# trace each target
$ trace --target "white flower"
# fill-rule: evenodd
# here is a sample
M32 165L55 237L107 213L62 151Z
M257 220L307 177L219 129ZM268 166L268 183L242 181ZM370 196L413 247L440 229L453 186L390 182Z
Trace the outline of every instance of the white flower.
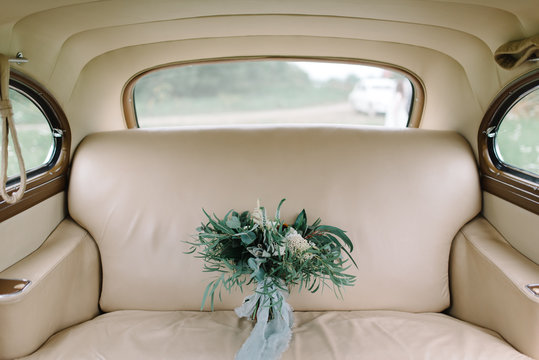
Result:
M263 211L259 208L256 209L252 211L251 217L254 223L258 225L260 226L258 227L263 227L264 218Z
M295 254L299 255L300 254L311 248L311 244L299 234L298 234L296 230L291 227L289 231L285 238L285 242L290 250Z
M265 212L260 206L260 202L261 201L257 200L257 206L253 211L251 215L251 217L254 223L258 225L262 228L264 225L264 219L266 218L265 213Z
M281 245L277 247L276 247L274 251L272 253L273 256L282 256L284 255L286 250L286 246L285 245Z

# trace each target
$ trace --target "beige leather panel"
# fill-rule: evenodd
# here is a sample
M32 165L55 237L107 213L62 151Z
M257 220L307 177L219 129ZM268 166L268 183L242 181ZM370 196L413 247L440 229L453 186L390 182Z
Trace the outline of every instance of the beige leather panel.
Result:
M63 92L68 89L65 110L71 124L73 150L85 136L94 132L123 129L127 126L118 100L127 81L144 69L152 68L165 63L197 61L210 58L236 58L240 56L259 56L263 54L276 54L312 58L329 56L356 59L368 59L385 63L394 63L397 58L399 65L418 75L429 91L420 127L431 129L454 130L465 136L475 150L477 130L483 111L473 93L484 93L473 90L462 65L447 56L429 48L385 42L346 39L290 36L211 38L183 41L169 41L139 46L130 46L115 50L106 46L110 39L105 40L100 36L99 47L103 47L104 54L91 60L82 70L77 85L72 89L60 72L51 87L56 90L60 85ZM485 107L496 92L497 86L486 86ZM90 48L84 42L81 50L76 50L77 57ZM475 58L481 70L472 73L476 74L485 70L485 63ZM481 86L491 82L481 80ZM470 120L477 119L477 124Z
M65 216L65 193L62 192L11 218L0 223L0 271L4 270L30 254L43 244L44 241Z
M510 244L516 249L537 264L539 264L539 216L516 205L489 193L483 192L483 215Z
M539 358L539 298L524 287L528 284L539 283L539 266L514 250L484 218L478 218L465 226L455 239L451 259L451 285L452 301L451 314L459 318L494 330L501 334L505 339L519 350L535 358Z
M71 220L64 220L39 249L18 263L0 273L0 278L27 279L31 281L30 285L19 294L0 298L0 359L8 359L29 354L34 351L54 333L69 326L92 318L98 314L98 302L100 282L99 257L95 243L88 234Z
M441 314L418 314L377 311L357 312L295 312L295 323L290 347L283 355L282 360L326 359L353 360L359 359L380 360L450 359L469 360L530 359L515 350L495 334ZM54 336L37 352L27 359L182 359L196 360L217 359L233 359L235 353L248 336L253 324L247 320L238 318L234 312L224 311L210 313L182 312L119 311L104 315Z
M257 55L297 55L299 51L328 56L337 56L335 52L321 45L313 47L300 40L295 40L295 50L284 51L278 48L284 40L268 41L262 35L279 36L301 35L305 38L320 37L329 45L336 39L366 40L377 45L385 43L393 47L389 55L384 54L382 61L406 66L398 49L402 44L411 45L403 56L414 56L418 68L430 68L426 72L442 72L449 63L435 64L419 55L419 48L431 48L455 58L470 81L475 95L468 99L463 95L459 98L470 105L477 100L484 108L490 98L501 86L491 53L506 41L536 34L538 16L531 9L530 1L511 2L500 0L487 2L475 0L443 2L437 1L393 0L361 2L332 1L331 5L321 0L274 2L229 0L224 7L221 0L206 0L203 7L195 0L185 0L181 2L161 1L150 10L143 0L130 0L130 7L119 1L95 1L90 4L59 6L50 1L48 11L41 11L45 7L40 4L18 6L16 2L0 17L0 31L3 24L11 25L1 32L8 41L0 43L0 51L11 54L21 49L30 57L41 58L19 67L50 87L58 96L62 103L69 101L71 91L78 80L85 81L84 69L92 59L115 50L161 43L166 45L182 39L201 39L245 36L244 40L230 49L231 57L251 52ZM127 59L136 64L136 69L124 78L113 80L124 84L129 77L147 67L140 58L155 53L148 46L133 57L124 57L117 63L112 55L107 59L108 67L102 68L98 82L106 82L125 65ZM348 47L338 46L337 51L347 58L375 59L380 57L380 52L371 52L355 55L356 46L363 47L360 42ZM160 64L175 60L162 59L175 50L170 46L156 58ZM432 86L447 97L452 93L443 89L450 84L432 82ZM220 57L222 50L211 47L206 58ZM95 107L90 100L81 113L89 112ZM185 56L185 52L175 52L174 59ZM57 24L53 33L48 26L52 23ZM256 15L269 17L268 21L259 19ZM194 47L204 47L203 42L197 42ZM258 35L253 44L247 39ZM503 71L499 77L507 76L508 71ZM194 55L187 53L193 60L198 58Z
M223 216L228 209L248 210L254 207L259 197L271 214L282 197L288 198L283 208L284 217L290 221L305 207L311 222L320 216L324 222L347 230L356 247L354 254L360 270L350 269L358 278L357 286L344 290L344 301L336 301L333 292L292 294L291 303L298 310L340 310L385 309L408 311L440 311L449 305L448 260L451 241L462 225L477 214L480 208L480 195L475 162L467 143L455 133L417 130L388 131L349 127L253 127L238 128L189 129L173 131L135 130L96 134L89 137L82 143L74 159L69 192L69 210L74 219L88 230L99 246L103 268L103 290L100 303L104 311L128 309L166 310L195 310L199 308L204 289L212 275L202 272L202 261L184 253L189 248L186 244L203 218L202 208ZM231 309L240 304L244 295L238 293L232 296L224 295L222 304L216 304L217 309Z

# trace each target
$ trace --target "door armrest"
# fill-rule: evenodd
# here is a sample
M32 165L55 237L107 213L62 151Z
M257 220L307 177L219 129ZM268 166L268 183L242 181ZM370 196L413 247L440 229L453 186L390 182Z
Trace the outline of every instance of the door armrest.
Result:
M55 332L94 317L99 313L98 302L100 291L100 268L99 253L95 242L87 232L71 220L65 219L51 234L40 248L22 260L0 273L0 279L6 279L3 293L0 297L0 359L8 359L26 355L36 350Z
M514 249L486 219L479 217L464 226L457 235L453 243L450 260L451 307L448 313L462 320L496 331L517 349L533 358L539 358L539 298L527 285L539 283L539 266Z

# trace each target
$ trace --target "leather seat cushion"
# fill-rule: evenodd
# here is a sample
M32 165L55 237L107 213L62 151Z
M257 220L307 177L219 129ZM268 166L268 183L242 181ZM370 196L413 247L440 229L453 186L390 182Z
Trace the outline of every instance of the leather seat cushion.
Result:
M293 336L289 349L283 355L283 360L298 359L385 359L456 359L460 360L499 359L530 359L515 350L502 339L494 333L438 313L412 313L389 311L336 311L332 312L295 312L295 322ZM56 334L39 350L27 359L232 359L251 331L253 323L244 319L240 319L231 311L202 312L184 311L149 311L132 310L107 313L89 321Z
M232 208L240 211L252 209L259 198L272 217L279 200L287 198L281 214L284 221L291 222L303 208L307 211L310 224L319 216L323 223L343 228L354 243L354 256L359 268L351 267L349 273L359 276L355 287L346 288L343 301L336 301L333 292L291 294L290 303L296 310L309 311L336 310L393 310L415 312L439 312L449 306L448 266L450 246L457 231L481 210L481 196L476 163L468 143L457 133L414 129L386 131L354 127L253 127L236 128L124 131L94 134L86 138L79 146L72 167L68 197L70 216L94 237L99 248L103 272L100 306L104 312L123 310L197 310L206 285L213 276L202 271L203 262L186 252L197 227L205 220L202 209L222 216ZM217 303L218 310L232 310L245 297L238 292Z

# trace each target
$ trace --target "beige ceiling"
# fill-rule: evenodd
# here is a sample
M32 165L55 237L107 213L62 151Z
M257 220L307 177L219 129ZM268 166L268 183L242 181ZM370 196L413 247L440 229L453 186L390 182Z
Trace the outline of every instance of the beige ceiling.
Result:
M129 78L144 69L166 63L230 56L332 56L372 60L400 65L417 74L427 86L427 108L429 117L424 124L434 124L435 104L438 108L445 101L452 106L467 101L454 111L458 118L453 123L466 123L464 112L479 118L497 91L509 81L536 64L513 71L500 70L492 59L493 52L503 43L539 33L539 1L535 0L265 0L44 0L35 1L0 0L0 52L13 56L20 50L31 62L16 67L44 84L70 113L73 123L87 122L88 89L99 88L100 94L113 96L114 100L101 100L105 109L103 117L122 117L119 100L122 87ZM80 134L102 128L119 128L119 123L97 122L97 128L91 126ZM457 128L471 137L478 119L468 130ZM459 83L460 92L454 88Z
M358 0L354 1L298 0L277 1L243 0L110 0L106 1L62 0L44 0L36 1L4 0L0 17L2 40L0 51L7 53L15 53L20 50L39 53L40 61L30 66L33 73L51 76L57 64L65 57L78 57L70 52L82 47L92 47L92 54L87 51L79 61L83 63L103 51L146 43L194 38L231 36L240 33L244 35L276 35L280 34L321 36L321 32L332 37L356 38L365 40L387 38L394 42L430 47L434 41L442 51L450 54L460 51L453 42L465 38L470 42L480 42L492 52L502 43L539 32L539 3L535 0L469 0L465 1L405 0ZM244 21L246 15L264 15L263 21ZM288 24L281 26L282 18L275 19L274 15L289 16ZM331 22L325 27L315 26L322 18ZM297 17L311 17L304 24ZM107 45L100 45L106 39Z

